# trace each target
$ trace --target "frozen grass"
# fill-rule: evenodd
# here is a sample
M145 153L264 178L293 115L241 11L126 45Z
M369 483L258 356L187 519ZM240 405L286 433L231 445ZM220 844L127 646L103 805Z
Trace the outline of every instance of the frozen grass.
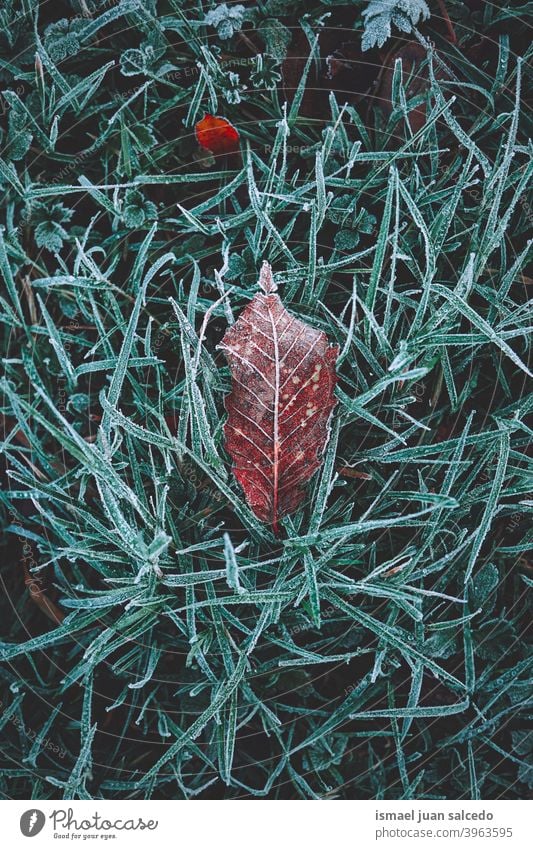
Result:
M458 58L428 55L429 89L410 103L400 64L393 73L391 115L368 128L358 111L330 94L329 113L321 122L298 117L314 59L311 53L292 104L285 110L279 90L250 90L242 103L225 104L223 73L205 35L185 23L176 2L158 22L166 59L176 67L202 58L204 71L187 88L172 80L172 70L148 69L117 100L109 62L150 24L150 12L109 10L92 19L67 70L36 40L42 73L22 72L24 93L8 95L12 125L0 169L6 193L0 242L1 320L5 330L2 451L8 483L2 497L6 549L2 570L2 793L9 797L120 798L222 796L377 798L519 798L532 775L526 722L531 718L531 666L525 632L532 615L525 596L532 579L527 522L531 512L528 339L531 320L524 275L532 213L526 195L533 165L521 114L522 65L501 36L496 66L460 83ZM324 465L302 510L284 521L280 539L254 517L229 473L221 429L230 374L215 344L255 291L263 259L271 262L285 306L340 344L340 384L333 432ZM206 109L227 115L241 133L243 155L220 165L193 161L192 127ZM407 114L427 102L424 127L412 131ZM115 38L95 46L91 37L116 22ZM23 566L40 583L25 590Z

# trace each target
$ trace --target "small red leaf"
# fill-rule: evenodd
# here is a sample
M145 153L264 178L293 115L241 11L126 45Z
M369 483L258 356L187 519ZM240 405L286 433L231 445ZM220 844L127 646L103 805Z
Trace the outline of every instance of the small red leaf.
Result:
M232 458L234 475L242 487L250 507L261 520L272 524L274 532L278 532L279 519L295 510L303 499L307 482L319 467L329 438L331 414L336 403L333 395L336 383L335 363L339 348L329 344L326 334L311 327L289 313L276 293L270 266L263 262L260 281L263 293L258 293L243 311L235 324L228 330L219 346L224 351L232 373L232 390L225 401L228 418L224 428L226 448Z
M227 119L207 114L203 119L196 124L195 129L196 138L200 146L214 154L224 154L233 153L239 150L239 133Z

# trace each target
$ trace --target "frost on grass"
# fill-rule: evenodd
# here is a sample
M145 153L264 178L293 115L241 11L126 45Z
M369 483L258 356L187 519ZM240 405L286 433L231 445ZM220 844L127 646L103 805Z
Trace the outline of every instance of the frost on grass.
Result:
M0 257L3 353L0 521L4 531L0 788L7 798L194 798L204 793L227 797L521 798L531 779L525 735L531 710L528 592L530 588L530 364L530 232L531 128L521 102L523 37L501 17L502 4L486 4L482 32L458 27L459 51L427 57L423 111L397 64L390 83L390 109L321 84L313 75L326 51L325 30L285 5L269 0L231 38L199 20L184 20L174 3L90 3L94 15L71 26L51 20L54 4L42 4L39 16L17 0L0 7L3 50ZM312 357L290 374L289 398L278 395L278 421L291 449L321 460L298 505L298 480L287 471L289 510L273 535L273 409L276 366L267 307L298 345L317 340ZM253 423L228 415L243 434L255 433L254 447L240 452L236 465L255 458L268 479L263 522L232 473L223 430L239 372L265 405ZM235 129L231 160L203 157L193 128L210 114ZM275 66L311 42L315 46L288 107ZM423 4L410 3L408 21L436 43L438 15L423 21ZM365 4L321 4L324 15L348 15L358 31ZM402 3L370 5L394 37L400 32L392 14ZM483 66L473 60L486 31L502 33ZM227 362L217 345L224 339L259 370ZM240 102L229 94L228 63L238 60ZM320 122L308 120L309 92L322 109ZM275 268L275 283L266 272L256 295L262 260ZM297 441L290 436L288 402L293 402ZM265 62L251 61L250 43L265 51ZM337 400L325 448L327 410ZM415 132L408 116L415 107L421 117ZM254 325L265 345L252 345Z

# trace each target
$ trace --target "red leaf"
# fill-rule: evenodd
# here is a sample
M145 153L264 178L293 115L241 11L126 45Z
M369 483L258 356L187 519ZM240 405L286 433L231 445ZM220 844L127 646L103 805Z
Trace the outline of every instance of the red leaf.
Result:
M196 138L200 146L214 154L222 154L233 153L239 150L239 133L227 119L207 114L203 119L196 124L195 129Z
M250 507L261 520L272 524L274 532L278 532L278 519L296 510L304 497L306 484L320 465L329 436L331 415L336 402L333 395L336 383L335 363L339 348L329 344L326 334L311 327L290 314L276 293L270 266L264 262L259 283L264 291L256 295L224 337L219 347L224 351L232 373L232 390L225 400L228 417L224 430L227 450L233 461L233 471L244 492Z

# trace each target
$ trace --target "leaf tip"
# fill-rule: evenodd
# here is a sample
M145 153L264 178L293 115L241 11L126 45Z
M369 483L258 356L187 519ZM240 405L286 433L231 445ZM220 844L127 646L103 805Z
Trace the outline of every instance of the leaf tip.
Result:
M276 292L277 286L274 282L271 265L267 261L263 261L259 278L259 285L265 294L270 294Z

